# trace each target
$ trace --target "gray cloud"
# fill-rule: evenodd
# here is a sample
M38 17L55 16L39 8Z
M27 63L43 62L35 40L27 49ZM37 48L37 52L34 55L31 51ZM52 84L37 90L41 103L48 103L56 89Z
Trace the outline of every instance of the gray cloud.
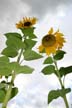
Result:
M14 6L14 2L11 0L1 0L0 3L0 16L2 19L2 21L7 14L8 16L8 12L11 16L11 12L12 14L15 9L16 11L16 7Z
M9 30L12 30L13 27L13 30L15 26L14 23L15 23L19 20L21 19L19 18L23 18L21 17L28 15L30 10L29 6L28 5L24 3L24 4L20 1L22 0L0 0L0 32L6 31L5 32Z
M72 2L72 0L0 0L0 32L3 32L15 30L15 26L14 24L18 21L24 16L38 16L36 17L43 19L41 18L45 17L46 13L51 13L49 12L53 13L57 11L58 7L58 6L63 5L67 6L68 8L69 6Z
M18 21L24 16L32 16L36 15L37 17L42 19L46 14L47 13L51 13L49 12L53 13L57 11L58 7L58 6L63 5L67 6L68 7L72 2L72 0L0 0L0 32L1 32L5 31L3 32L14 30L15 28L14 29L15 25L14 24Z
M31 9L32 9L32 13L37 14L38 16L41 16L41 17L44 16L45 13L47 13L47 12L53 12L56 11L57 8L59 5L64 5L67 6L72 3L72 0L21 0L22 2L26 3L31 6ZM41 16L42 15L42 16Z
M53 12L56 11L57 7L60 5L64 5L69 6L67 5L71 4L72 0L0 0L0 20L2 20L2 21L6 19L4 18L9 18L10 17L13 21L14 18L18 18L20 15L22 18L23 14L25 17L25 15L29 15L32 14L30 15L34 14L38 16L42 17L46 14L45 13L49 12Z
M24 4L20 1L22 0L14 0L16 1L12 0L1 0L0 3L0 19L1 17L4 18L4 16L8 15L9 14L12 18L13 20L14 18L18 13L22 14L22 11L24 13L28 12L28 7L30 6L27 6L24 2ZM18 15L18 17L19 17L19 16Z

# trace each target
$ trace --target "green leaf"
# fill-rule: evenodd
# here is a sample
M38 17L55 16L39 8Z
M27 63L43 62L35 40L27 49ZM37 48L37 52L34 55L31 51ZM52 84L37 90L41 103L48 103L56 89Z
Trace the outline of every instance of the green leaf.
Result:
M6 87L6 83L0 83L0 89L5 88Z
M18 88L17 87L13 87L15 88L12 88L11 95L10 99L11 99L16 96L18 92Z
M4 101L5 95L6 94L4 90L0 89L0 103L2 103Z
M10 33L3 34L8 38L6 39L10 39L14 37L21 39L22 39L21 35L19 33L13 32L14 33L10 32Z
M0 57L0 75L4 76L7 75L7 76L11 74L11 70L8 68L9 62L9 58L5 56L1 56L3 57Z
M0 75L5 76L9 76L11 73L12 72L11 69L10 69L7 67L0 67Z
M25 39L24 42L25 46L25 50L30 49L36 44L36 41L29 39Z
M15 72L19 69L20 66L18 62L12 62L8 65L9 69L16 71Z
M8 47L4 49L1 53L2 54L8 56L6 57L11 57L12 58L17 56L18 52L12 47Z
M55 99L57 99L59 97L63 97L72 90L69 88L66 89L54 90L50 91L48 95L48 104Z
M21 28L21 30L24 35L25 36L31 39L37 38L34 33L34 29L36 28L32 27L30 28Z
M5 56L1 56L0 58L0 62L9 62L9 58Z
M67 66L69 67L61 67L59 70L61 78L64 74L64 76L68 74L72 73L72 66Z
M46 58L43 64L52 64L53 62L53 61L52 57L47 57L49 58Z
M7 38L6 45L9 47L11 47L15 49L16 50L18 50L22 48L23 47L23 43L22 40L16 37L12 37L8 39Z
M61 50L58 50L56 54L55 56L54 54L54 59L57 60L61 60L64 56L65 53L67 53Z
M18 33L6 33L5 35L7 38L6 43L7 47L10 47L17 51L23 47L23 44L21 35Z
M23 53L24 57L25 60L30 61L28 60L33 60L37 59L42 58L42 55L39 54L32 50L29 49L27 50Z
M13 62L9 64L9 69L13 70L17 73L15 74L25 73L23 74L28 74L32 73L34 69L28 66L24 65L25 66L20 66L17 62Z
M17 72L15 73L20 74L20 73L27 74L31 74L34 70L34 69L28 66L24 65L25 66L20 66Z
M7 66L7 65L9 62L9 58L5 56L1 56L3 57L0 57L0 68L3 67Z
M43 74L45 75L49 75L53 73L55 73L55 67L53 65L49 65L49 66L44 67L42 71Z

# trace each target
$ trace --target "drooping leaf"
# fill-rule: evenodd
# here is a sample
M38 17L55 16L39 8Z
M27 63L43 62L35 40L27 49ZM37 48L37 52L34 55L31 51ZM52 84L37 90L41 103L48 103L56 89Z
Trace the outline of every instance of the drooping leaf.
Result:
M59 69L60 75L61 77L66 75L72 73L72 66L67 66L69 67L62 67Z
M33 60L37 59L42 58L42 55L39 54L32 50L29 49L27 50L23 53L24 57L24 59L30 61L28 60Z
M0 89L0 103L2 103L4 101L5 95L6 94L4 90Z
M36 41L29 39L25 39L24 42L25 46L25 50L30 49L36 44Z
M54 54L54 59L56 60L60 60L65 56L63 55L67 52L60 50L58 50L56 54L55 56Z
M34 69L28 66L24 65L25 66L20 66L17 72L15 73L20 74L20 73L27 74L31 74L34 70Z
M51 65L44 67L42 71L43 74L45 75L49 75L53 73L55 73L55 69L54 65Z
M13 58L17 56L18 52L12 47L8 47L4 49L1 53L2 54L8 57L9 57Z
M43 64L52 64L53 62L53 61L52 57L47 57L49 58L46 58Z
M13 62L9 64L9 67L10 69L15 71L17 75L18 74L23 73L24 74L28 74L32 73L34 69L30 67L25 65L23 66L19 65L17 62Z
M55 99L57 99L59 97L63 97L72 90L69 88L65 89L63 89L53 90L49 92L48 97L48 104Z
M21 39L22 39L22 36L18 33L14 32L11 32L3 34L8 38L6 39L12 39L14 37Z
M30 28L21 28L21 30L24 35L25 36L31 39L37 38L34 33L34 29L36 28L32 27Z
M15 88L12 88L11 95L10 99L11 99L16 96L18 92L18 88L17 87L13 87Z

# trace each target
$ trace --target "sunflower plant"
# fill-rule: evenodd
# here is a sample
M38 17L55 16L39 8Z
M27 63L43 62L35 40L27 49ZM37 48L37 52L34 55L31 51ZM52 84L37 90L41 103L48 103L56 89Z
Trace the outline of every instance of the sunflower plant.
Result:
M59 81L61 87L60 88L60 89L50 91L48 95L48 103L49 103L54 99L58 98L59 96L63 98L66 106L66 108L70 108L69 107L67 99L66 94L70 92L72 90L69 88L65 88L64 81L65 76L70 73L72 72L72 66L64 67L62 67L58 68L57 61L61 60L64 56L67 53L61 49L66 41L64 37L63 33L61 33L58 29L55 33L53 30L53 28L51 28L48 32L42 39L41 45L38 47L39 51L39 53L33 50L33 48L37 42L37 40L36 42L37 37L34 32L35 28L34 25L36 24L37 20L37 18L35 17L25 17L17 23L16 24L16 28L20 30L20 32L13 32L5 33L4 35L6 39L6 46L2 51L0 57L0 103L2 104L2 108L7 108L7 105L9 101L10 100L17 95L18 91L18 90L17 86L16 88L14 82L17 75L21 73L24 74L30 74L33 72L34 68L26 65L22 62L25 61L25 60L28 61L39 59L43 57L42 53L46 53L47 58L45 59L43 64L48 65L42 69L42 73L45 75L49 75L54 74L56 75Z
M34 17L24 17L22 20L17 23L16 24L17 29L21 30L20 31L19 33L17 32L13 32L5 33L4 35L6 38L6 46L2 51L0 57L0 103L2 103L2 108L7 108L8 101L14 97L15 97L18 92L18 88L14 86L14 81L17 75L21 73L24 74L30 74L32 73L34 69L33 68L28 66L23 63L22 62L26 60L27 61L38 59L42 57L43 56L37 53L37 52L33 50L33 48L35 45L37 41L36 40L37 37L36 36L34 32L35 28L34 25L37 21L38 20Z
M42 69L42 73L45 75L48 75L55 74L58 79L60 84L60 88L56 90L51 90L48 95L48 104L50 104L53 100L59 98L57 97L62 97L64 101L66 108L69 108L68 100L67 99L66 94L70 92L72 90L69 88L65 88L64 82L65 80L65 76L70 73L72 72L72 66L64 67L60 67L59 69L57 62L62 59L63 59L65 54L66 54L66 52L62 50L62 48L64 45L64 44L66 41L64 37L63 33L61 33L58 29L55 33L53 29L54 28L50 28L50 29L46 35L42 38L41 44L38 48L40 53L42 54L44 53L46 54L46 58L43 63L45 65L47 65Z

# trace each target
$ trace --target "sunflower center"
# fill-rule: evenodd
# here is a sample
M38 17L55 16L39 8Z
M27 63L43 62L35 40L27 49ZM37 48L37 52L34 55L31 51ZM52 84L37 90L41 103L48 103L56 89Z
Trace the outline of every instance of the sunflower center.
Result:
M43 37L42 41L42 45L45 47L53 46L56 42L56 40L55 36L50 34L51 35L47 35Z
M25 21L24 26L30 26L31 24L31 22L26 22Z

